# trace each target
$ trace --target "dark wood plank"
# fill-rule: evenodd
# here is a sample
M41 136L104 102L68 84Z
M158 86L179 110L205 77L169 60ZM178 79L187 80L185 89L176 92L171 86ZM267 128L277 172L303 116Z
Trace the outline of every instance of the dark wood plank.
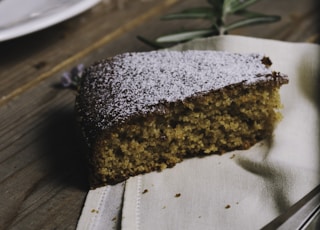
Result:
M319 19L319 14L320 6L319 1L313 0L308 0L303 2L298 0L291 0L289 1L261 1L257 4L252 7L252 9L262 13L273 15L278 15L282 17L281 21L273 24L269 24L243 28L233 31L234 33L238 34L242 34L249 36L271 39L294 42L319 42L319 40L311 40L320 34Z
M142 23L149 17L162 11L172 4L180 0L155 0L151 2L131 1L126 4L125 9L119 10L113 10L101 3L89 11L79 16L42 31L12 40L0 43L0 102L13 96L55 73L87 55L94 49L100 46L104 43L116 38L127 31L132 29L138 24Z
M74 126L73 107L74 94L68 91L61 91L46 82L48 84L40 85L7 105L15 105L9 110L4 106L0 108L2 114L9 124L10 129L15 129L14 139L4 139L5 144L1 149L1 164L0 191L2 195L0 199L1 206L0 213L1 217L0 226L25 229L51 229L55 227L59 229L67 229L70 224L73 230L75 225L88 189L86 179L86 169L78 142ZM32 100L32 103L26 104L24 99ZM17 113L26 115L16 117L13 113ZM30 116L22 111L32 111ZM25 105L30 110L25 110ZM7 120L8 116L12 118ZM53 97L53 93L57 95Z

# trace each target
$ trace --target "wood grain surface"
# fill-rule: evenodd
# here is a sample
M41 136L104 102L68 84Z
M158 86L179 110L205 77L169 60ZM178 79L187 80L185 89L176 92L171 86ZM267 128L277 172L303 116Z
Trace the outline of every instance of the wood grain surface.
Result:
M99 59L112 56L119 53L130 51L144 51L152 49L136 39L137 34L151 38L185 28L202 28L206 22L189 20L165 22L158 19L161 15L194 6L206 6L206 0L157 0L141 1L133 1L121 1L121 4L114 4L103 1L93 8L69 20L35 33L0 43L0 201L0 229L75 229L88 189L86 166L83 149L79 140L75 126L73 108L75 91L60 88L59 82L61 74L69 70L78 63L88 65ZM294 42L308 42L319 43L319 19L317 13L320 9L318 1L308 0L262 0L251 8L257 11L281 16L282 20L278 23L244 28L233 31L232 34Z

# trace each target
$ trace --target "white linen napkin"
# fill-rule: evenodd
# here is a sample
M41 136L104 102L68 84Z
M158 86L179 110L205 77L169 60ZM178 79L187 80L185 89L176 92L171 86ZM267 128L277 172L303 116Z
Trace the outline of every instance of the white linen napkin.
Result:
M272 143L263 141L248 150L231 152L221 155L214 155L201 158L187 159L170 169L137 176L129 179L126 183L122 211L121 229L127 230L172 229L259 229L284 211L314 188L319 182L319 125L317 99L317 90L320 80L320 70L318 62L320 57L320 49L318 45L302 43L292 43L228 35L224 36L197 40L171 48L176 50L195 49L203 49L224 50L234 52L258 52L270 57L273 63L272 68L289 76L289 84L281 87L281 96L284 107L282 111L283 119L279 124L274 132ZM107 223L105 218L88 219L88 215L93 215L87 207L91 204L97 205L102 200L90 198L100 190L90 191L77 229L89 229L82 226L89 226L88 222L96 221L95 228L90 229L101 229ZM100 216L107 215L109 211L106 203L102 203L103 210ZM114 189L111 185L104 188Z

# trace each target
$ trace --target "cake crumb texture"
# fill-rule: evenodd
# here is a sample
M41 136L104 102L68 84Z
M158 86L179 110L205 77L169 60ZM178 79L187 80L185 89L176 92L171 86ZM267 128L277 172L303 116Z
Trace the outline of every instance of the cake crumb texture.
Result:
M269 90L267 86L257 85L253 88L244 90L241 86L231 88L201 96L191 102L186 101L169 105L168 114L154 116L138 117L116 128L111 132L105 132L98 140L94 150L92 161L96 176L103 179L103 183L115 183L135 175L156 170L160 171L166 168L171 167L185 158L195 156L201 156L215 153L219 154L236 149L247 149L257 142L271 136L275 125L281 118L281 114L273 109L280 109L278 90Z

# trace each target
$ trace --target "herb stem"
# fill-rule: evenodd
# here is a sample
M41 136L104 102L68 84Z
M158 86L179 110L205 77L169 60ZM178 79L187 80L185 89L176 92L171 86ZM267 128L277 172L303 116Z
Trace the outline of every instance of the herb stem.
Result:
M207 20L211 20L211 26L208 28L196 29L184 31L159 37L154 42L138 36L139 39L147 44L156 48L188 41L197 38L228 34L230 30L245 26L276 22L280 20L280 17L275 15L266 15L261 13L249 11L250 10L245 9L260 0L207 0L207 3L211 6L198 7L184 10L176 13L172 13L161 18L164 20L186 19ZM241 19L230 23L227 20L230 15L237 15Z

